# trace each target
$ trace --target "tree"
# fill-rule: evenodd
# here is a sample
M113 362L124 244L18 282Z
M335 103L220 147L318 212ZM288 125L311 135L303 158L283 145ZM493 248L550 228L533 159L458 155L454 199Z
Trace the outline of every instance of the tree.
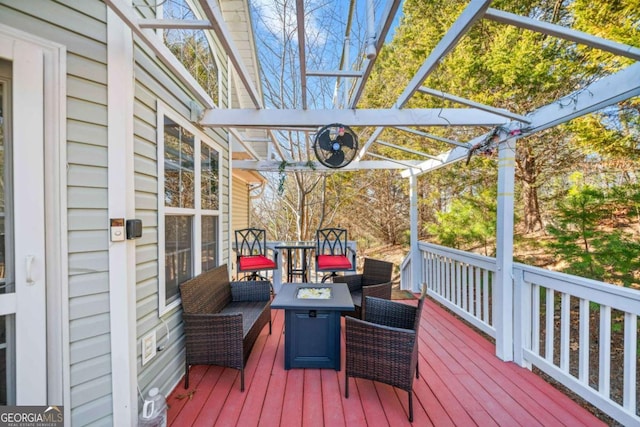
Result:
M611 215L611 208L620 206L620 199L616 199L616 194L609 196L602 190L584 183L582 174L575 173L572 177L572 185L566 197L559 201L557 215L553 223L548 228L549 233L556 239L548 245L566 265L566 272L598 280L610 281L628 286L640 279L634 275L640 268L640 244L617 229L599 230L607 217ZM634 205L637 200L637 192L634 200L630 199Z

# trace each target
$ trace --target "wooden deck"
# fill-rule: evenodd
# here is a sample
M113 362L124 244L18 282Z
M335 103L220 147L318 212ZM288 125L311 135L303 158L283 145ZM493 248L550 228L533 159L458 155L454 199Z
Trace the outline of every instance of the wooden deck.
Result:
M240 393L238 370L212 366L193 366L190 377L192 395L188 397L182 381L169 397L168 426L349 426L394 426L411 425L407 418L407 393L383 384L351 378L349 399L344 398L344 372L327 369L300 369L284 370L283 310L272 310L273 334L268 336L268 326L264 329L251 354L245 372L246 390ZM505 363L496 358L494 345L428 299L422 318L419 347L421 356L419 360L420 376L414 383L414 426L605 426L602 422L569 398L534 374L512 363ZM344 341L342 356L344 370Z

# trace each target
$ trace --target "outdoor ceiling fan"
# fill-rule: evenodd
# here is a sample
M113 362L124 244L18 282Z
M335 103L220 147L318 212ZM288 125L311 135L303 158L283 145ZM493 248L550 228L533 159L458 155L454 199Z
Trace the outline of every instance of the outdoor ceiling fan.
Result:
M347 126L335 123L322 127L316 134L313 146L318 161L323 165L329 168L341 168L349 164L356 156L358 149L357 135Z

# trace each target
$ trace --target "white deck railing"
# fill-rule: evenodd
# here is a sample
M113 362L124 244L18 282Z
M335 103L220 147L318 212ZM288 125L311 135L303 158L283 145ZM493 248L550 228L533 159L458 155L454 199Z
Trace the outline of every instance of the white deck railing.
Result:
M638 360L638 315L640 311L640 291L517 263L513 266L513 360L527 368L536 367L624 425L639 425L637 368ZM495 284L496 259L425 243L419 243L421 278L414 281L411 277L411 259L405 259L401 266L401 288L411 288L410 284L427 285L428 295L485 333L493 337L501 326L492 323L499 308L494 306L492 288ZM623 356L612 363L612 338L615 333L624 344ZM624 384L621 392L612 392L610 381L612 375L623 378Z

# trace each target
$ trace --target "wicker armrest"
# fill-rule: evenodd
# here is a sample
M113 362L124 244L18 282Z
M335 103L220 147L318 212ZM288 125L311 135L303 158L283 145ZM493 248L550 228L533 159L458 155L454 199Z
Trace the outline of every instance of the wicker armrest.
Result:
M380 381L405 389L410 389L415 371L417 359L416 335L415 331L381 325L350 317L345 317L346 367L348 375Z
M235 281L230 283L231 287L232 299L234 301L269 301L271 296L270 291L270 281Z
M402 329L413 329L416 316L417 308L411 305L406 304L384 299L369 296L364 299L366 307L365 320L374 323Z
M183 317L185 336L187 356L192 364L207 363L225 361L229 367L242 368L243 352L242 342L243 338L243 329L242 314L236 313L193 314L183 313Z
M362 291L363 301L367 296L380 298L383 299L390 300L391 298L392 282L383 283L379 284L362 286Z
M346 283L350 291L357 290L361 289L362 285L363 274L349 274L351 275L337 276L333 278L333 283Z

